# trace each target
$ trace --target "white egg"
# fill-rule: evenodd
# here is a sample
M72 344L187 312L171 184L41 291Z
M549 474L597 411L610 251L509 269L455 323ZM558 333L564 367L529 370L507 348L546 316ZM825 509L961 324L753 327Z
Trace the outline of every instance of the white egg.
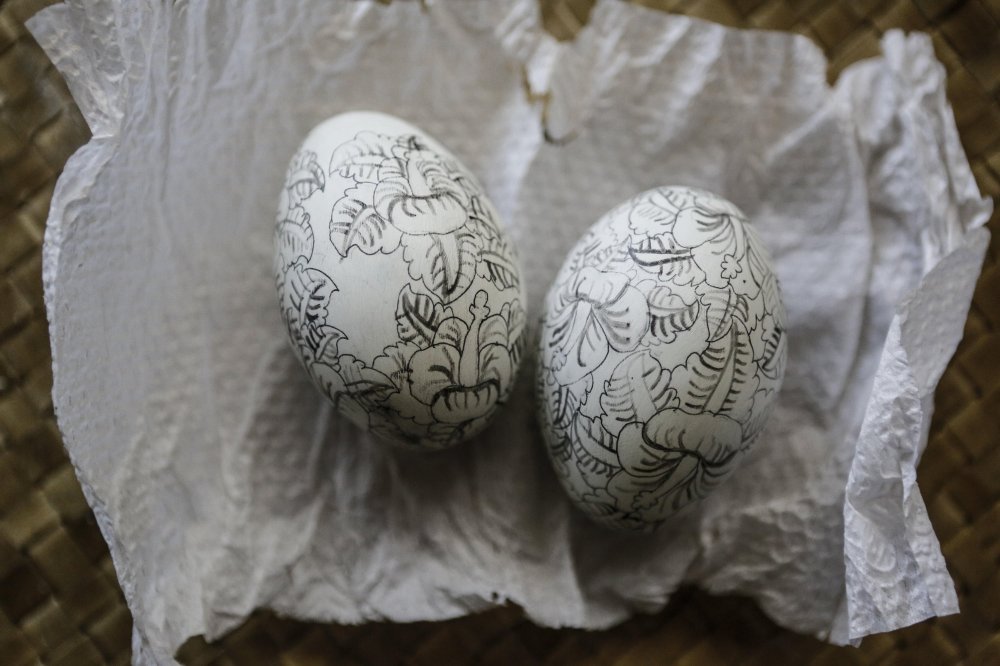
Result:
M520 273L513 247L491 202L474 176L447 150L427 134L397 118L378 113L356 112L334 116L313 129L292 159L280 197L275 234L275 272L281 312L294 351L318 387L350 421L390 441L425 448L444 448L481 431L509 395L521 354L524 313Z
M597 522L617 528L649 532L677 510L704 497L735 470L764 427L782 381L786 355L785 314L771 260L743 214L733 204L709 192L681 187L662 187L642 193L604 215L572 249L548 295L542 326L538 380L540 414L548 452L563 486L574 503Z

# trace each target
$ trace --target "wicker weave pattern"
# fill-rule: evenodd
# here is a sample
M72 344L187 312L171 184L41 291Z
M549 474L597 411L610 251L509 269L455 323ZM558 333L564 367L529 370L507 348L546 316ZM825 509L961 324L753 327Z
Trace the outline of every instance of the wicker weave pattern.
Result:
M55 180L67 159L90 135L60 76L24 29L23 22L41 3L8 3L0 9L0 661L10 664L37 662L73 664L127 662L131 620L115 578L108 553L66 457L53 417L50 391L52 378L45 315L42 301L40 243Z
M750 601L683 589L661 614L639 617L607 632L541 629L530 623L513 607L448 622L352 627L299 623L261 612L216 645L192 638L178 655L184 663L409 664L474 663L699 664L729 663L868 664L1000 663L1000 384L1000 213L989 222L993 237L961 344L938 388L931 441L919 471L920 485L959 591L963 614L866 639L861 649L837 648L777 628ZM70 154L90 135L62 80L24 28L23 20L52 0L13 0L0 5L0 663L127 663L131 621L102 540L63 451L52 413L50 359L40 280L42 233L55 180ZM847 64L878 53L879 34L894 27L928 32L948 72L948 90L962 139L982 191L1000 196L1000 0L854 0L838 3L815 0L640 0L643 4L736 26L791 30L807 34L827 51L831 80ZM542 0L544 26L559 39L570 39L587 20L593 0Z

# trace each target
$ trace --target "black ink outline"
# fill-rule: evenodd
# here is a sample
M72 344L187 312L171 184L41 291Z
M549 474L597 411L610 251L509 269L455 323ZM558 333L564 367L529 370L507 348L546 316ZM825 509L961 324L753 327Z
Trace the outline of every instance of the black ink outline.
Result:
M596 521L620 529L650 531L683 506L703 498L729 474L758 437L782 382L787 346L779 287L759 238L736 207L714 194L690 188L666 187L646 192L607 213L578 243L550 291L540 340L537 388L548 452L562 483L576 505ZM678 365L669 345L682 335L687 348L701 340L701 348ZM621 345L618 326L635 325L640 334ZM601 377L599 396L587 399L594 376Z
M316 383L344 415L385 439L422 448L445 448L481 430L508 397L522 352L525 315L520 298L520 275L512 245L501 230L476 179L457 162L434 151L415 135L392 136L362 131L331 151L328 173L322 172L316 152L304 149L294 156L287 172L281 210L275 229L275 275L284 321L294 349ZM327 175L348 182L330 211L329 238L342 261L355 254L400 254L412 279L400 288L395 314L398 340L369 363L337 350L346 333L331 325L331 306L339 289L329 276L311 265L315 241L312 225L302 203L327 186ZM470 286L491 282L501 297L494 303L483 288L471 293Z

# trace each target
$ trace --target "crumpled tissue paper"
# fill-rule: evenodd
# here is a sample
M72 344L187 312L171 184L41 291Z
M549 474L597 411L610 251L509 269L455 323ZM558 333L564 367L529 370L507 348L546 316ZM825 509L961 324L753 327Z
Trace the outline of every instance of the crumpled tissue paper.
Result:
M534 0L373 4L369 2L151 3L75 0L42 11L28 25L66 79L94 134L68 162L53 199L44 248L45 297L50 319L57 417L73 462L109 547L135 622L135 661L165 663L190 635L220 636L260 606L303 619L345 622L444 619L513 600L541 625L599 628L660 608L681 582L751 596L777 623L839 644L957 610L956 596L916 482L915 468L926 442L935 385L958 342L987 241L990 202L981 198L960 145L945 94L945 76L926 35L891 32L882 41L883 56L852 65L831 89L820 50L803 36L733 29L614 2L600 2L575 42L557 43L543 31ZM270 261L273 215L288 159L311 126L333 114L357 108L401 115L438 138L482 178L520 250L532 321L563 258L582 232L609 208L642 190L667 183L704 187L732 200L748 214L774 257L788 311L789 352L785 386L766 431L744 468L707 500L683 513L652 537L606 533L569 508L545 457L534 417L529 358L514 398L493 426L473 443L436 455L419 456L386 448L335 417L292 356L279 319Z

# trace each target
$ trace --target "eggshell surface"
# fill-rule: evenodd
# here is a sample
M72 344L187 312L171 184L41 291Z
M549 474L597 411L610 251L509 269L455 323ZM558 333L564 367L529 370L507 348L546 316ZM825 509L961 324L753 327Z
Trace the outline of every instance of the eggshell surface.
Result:
M559 478L574 504L597 522L614 528L651 532L673 513L707 495L736 469L763 429L781 384L786 357L785 312L769 256L741 211L728 201L709 192L683 187L662 187L642 193L607 213L590 229L569 254L546 300L541 332L537 380L541 422L548 452Z
M274 270L282 315L292 347L313 380L344 417L384 439L418 448L437 449L455 444L483 429L508 397L521 356L524 315L520 268L497 212L474 176L436 140L398 118L374 112L354 112L333 117L314 128L291 160L281 193L275 231Z

